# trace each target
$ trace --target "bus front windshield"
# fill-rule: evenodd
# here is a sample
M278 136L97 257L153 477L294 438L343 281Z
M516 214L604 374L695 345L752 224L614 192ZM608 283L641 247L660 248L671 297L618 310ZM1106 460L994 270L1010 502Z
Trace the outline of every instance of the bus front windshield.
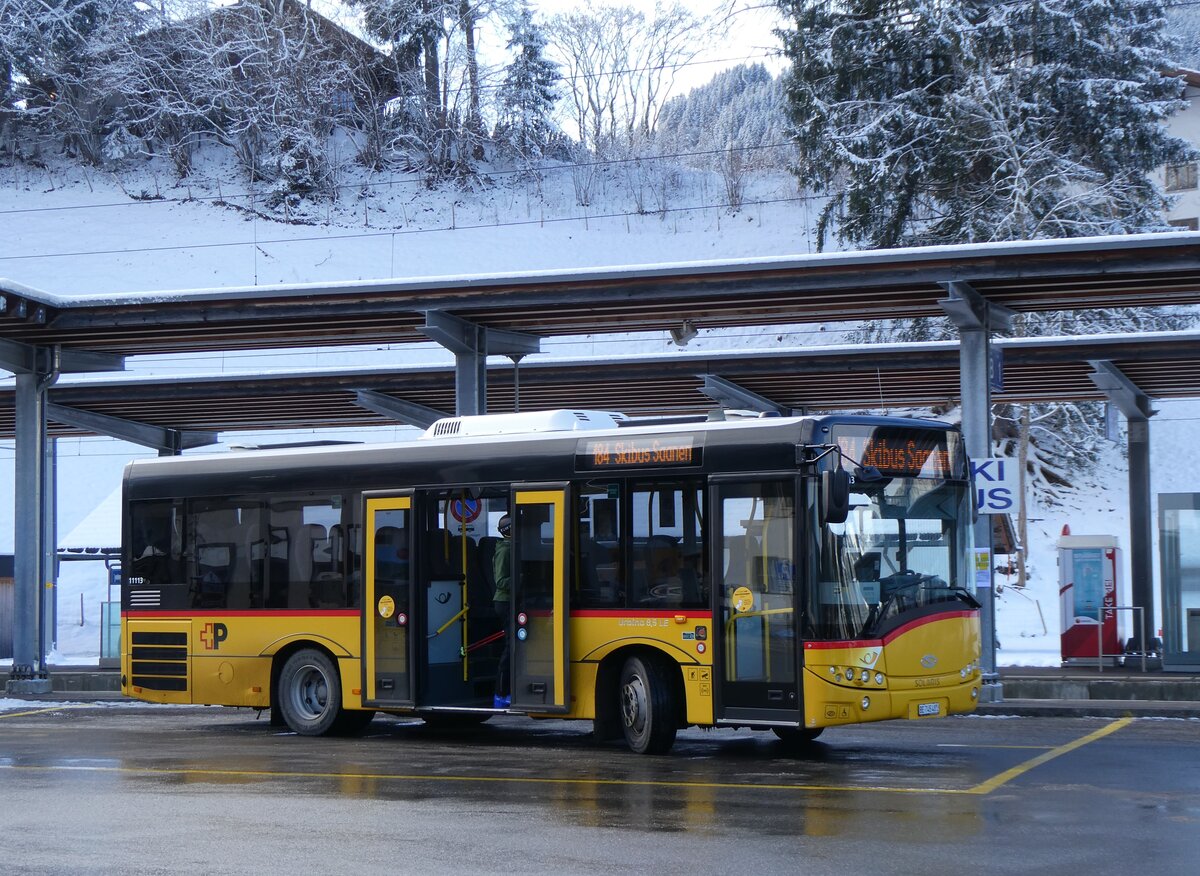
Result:
M859 481L853 485L847 522L819 527L817 574L810 610L812 638L830 640L879 638L912 619L956 606L978 608L973 589L971 496L968 483L926 478L880 478L873 481Z

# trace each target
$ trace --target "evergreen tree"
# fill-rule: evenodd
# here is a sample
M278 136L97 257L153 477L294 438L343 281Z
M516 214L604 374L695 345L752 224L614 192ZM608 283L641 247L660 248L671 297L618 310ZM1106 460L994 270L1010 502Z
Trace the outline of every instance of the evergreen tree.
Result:
M507 48L514 53L513 61L506 67L504 80L499 90L499 119L495 138L506 148L528 162L538 161L543 155L554 129L549 117L558 98L556 85L560 79L557 66L545 57L546 37L534 19L530 7L524 3L518 16L509 26L510 34Z
M780 33L793 66L786 80L789 114L802 155L798 171L802 184L831 196L817 227L822 245L835 219L838 238L846 245L876 247L1135 232L1161 228L1164 197L1148 176L1158 165L1187 159L1191 148L1166 133L1162 123L1181 107L1179 82L1161 72L1170 67L1161 0L1031 0L1025 4L981 0L777 0L792 26Z

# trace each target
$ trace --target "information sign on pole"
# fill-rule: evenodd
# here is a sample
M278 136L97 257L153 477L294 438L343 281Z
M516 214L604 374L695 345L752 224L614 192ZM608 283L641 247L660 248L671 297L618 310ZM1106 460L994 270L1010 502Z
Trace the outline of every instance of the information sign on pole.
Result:
M1017 463L1013 460L1004 457L971 461L978 510L980 514L1006 514L1016 511L1019 492L1019 475Z

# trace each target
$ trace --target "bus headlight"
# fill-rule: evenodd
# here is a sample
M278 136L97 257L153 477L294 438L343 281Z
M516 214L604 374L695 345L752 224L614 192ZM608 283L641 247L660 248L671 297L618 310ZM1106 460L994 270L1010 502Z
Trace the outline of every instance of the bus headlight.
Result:
M862 669L860 678L861 682L866 683L870 680L870 672L866 669Z
M870 699L868 696L864 696L861 701L861 708L865 711L869 709L870 703Z
M972 700L977 699L978 695L978 688L974 687L971 690L971 696Z
M874 677L875 683L879 685L883 685L885 680L882 672L877 671Z
M850 667L845 670L845 677L847 681L853 681L855 676L854 669Z

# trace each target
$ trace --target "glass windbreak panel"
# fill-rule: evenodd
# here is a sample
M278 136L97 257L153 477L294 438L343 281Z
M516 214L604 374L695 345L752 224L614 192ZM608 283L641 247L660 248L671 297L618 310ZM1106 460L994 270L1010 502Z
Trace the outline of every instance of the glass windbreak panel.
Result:
M1168 504L1183 505L1200 504L1200 496L1184 494L1166 494L1160 496L1160 548L1162 555L1164 646L1167 652L1200 654L1200 507L1167 507Z
M720 502L722 546L721 599L725 657L724 677L727 682L767 682L775 685L795 682L797 663L795 628L795 524L794 484L791 480L740 485L722 485Z
M878 477L873 480L858 478L852 488L848 520L843 524L828 525L820 529L816 585L811 592L808 635L814 639L839 640L879 637L907 621L950 603L975 608L972 554L972 511L968 483L923 478Z
M630 608L699 608L708 606L708 592L703 511L704 491L695 481L635 485L631 491Z
M160 587L174 584L183 585L185 581L183 558L183 538L180 507L170 501L146 501L132 503L130 510L130 526L126 583L136 587Z
M375 609L373 613L375 656L374 677L376 698L384 700L410 700L408 654L408 633L412 570L409 553L409 511L405 509L381 509L374 513L373 563Z
M587 484L580 487L577 500L576 540L572 554L572 604L581 608L612 608L625 606L625 585L620 538L620 492L617 484Z

